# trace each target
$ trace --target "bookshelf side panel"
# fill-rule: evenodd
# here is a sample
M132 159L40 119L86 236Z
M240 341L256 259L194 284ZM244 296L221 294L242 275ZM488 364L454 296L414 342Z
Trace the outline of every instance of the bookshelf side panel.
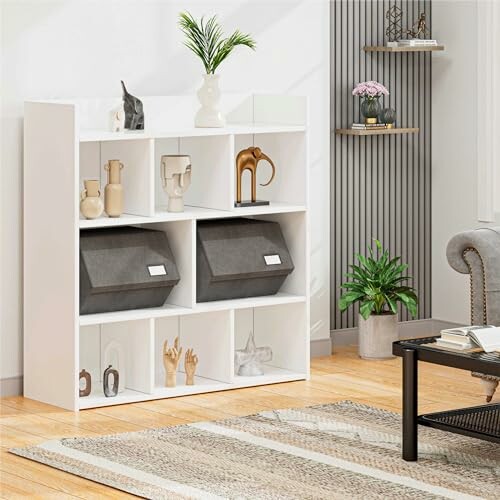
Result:
M76 109L70 104L25 103L24 149L24 396L71 410L77 409L77 365L78 353L77 332L78 310L78 229L78 153L76 133Z

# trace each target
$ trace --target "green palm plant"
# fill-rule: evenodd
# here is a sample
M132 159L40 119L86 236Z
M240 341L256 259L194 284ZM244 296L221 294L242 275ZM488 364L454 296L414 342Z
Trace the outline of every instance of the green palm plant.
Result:
M368 257L356 254L359 265L350 265L351 272L346 274L346 278L352 280L341 285L347 291L340 297L339 304L340 311L344 311L356 302L360 303L360 314L366 321L371 314L379 315L386 313L396 314L398 302L408 309L413 318L417 313L418 299L413 287L403 284L413 278L403 275L409 265L400 263L401 257L389 258L389 250L384 250L379 240L375 240L377 251L376 257L372 249L368 247L369 253Z
M236 46L243 45L255 50L256 44L249 34L244 34L237 30L228 37L224 37L222 29L217 20L217 16L213 16L206 21L203 16L198 22L189 12L183 12L179 14L179 27L186 37L184 44L201 59L207 74L214 74L219 65L229 56Z

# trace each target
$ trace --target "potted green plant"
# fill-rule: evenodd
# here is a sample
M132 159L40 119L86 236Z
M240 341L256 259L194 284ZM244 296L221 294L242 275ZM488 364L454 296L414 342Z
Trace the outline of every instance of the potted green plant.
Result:
M376 254L368 246L369 256L355 254L359 265L350 265L351 271L345 275L349 281L340 285L347 291L340 297L339 304L340 311L344 311L354 304L359 303L359 356L366 359L382 359L392 357L392 343L398 339L397 314L397 306L400 302L414 318L417 313L418 298L413 287L406 284L412 278L403 275L407 269L409 265L400 263L401 257L390 258L388 250L384 250L379 240L375 240L376 248Z
M206 21L203 16L198 22L189 12L182 12L179 16L179 25L186 38L184 44L201 59L205 70L204 83L197 93L201 106L195 117L195 127L221 127L225 126L225 120L218 107L220 97L219 76L214 73L220 65L233 51L238 46L245 46L255 50L256 44L249 34L244 34L237 30L228 37L224 37L222 29L217 20L217 16L213 16Z

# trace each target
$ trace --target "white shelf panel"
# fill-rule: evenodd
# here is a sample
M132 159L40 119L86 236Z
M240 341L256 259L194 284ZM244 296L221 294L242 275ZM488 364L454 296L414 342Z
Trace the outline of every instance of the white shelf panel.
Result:
M235 375L234 378L233 385L238 388L243 387L247 387L294 381L299 380L304 380L308 378L305 373L299 373L276 367L267 365L262 366L264 373L263 375L255 376L243 376Z
M264 366L264 374L260 376L250 377L245 377L235 376L234 383L226 383L201 377L195 377L195 384L191 386L184 385L185 377L184 373L177 373L177 387L171 388L156 386L152 394L144 393L127 389L121 393L114 397L105 397L101 387L92 390L92 394L90 396L79 398L79 409L85 409L131 403L190 395L228 390L240 388L302 380L307 379L307 374L294 372L271 366Z
M185 128L166 130L156 130L132 131L114 132L103 130L81 130L79 137L80 142L97 142L125 140L194 137L205 137L227 135L254 134L286 133L289 132L305 132L305 126L301 125L265 124L230 124L223 128Z
M162 307L155 308L139 309L102 313L79 315L79 322L80 326L86 326L111 323L164 317L190 314L194 311L189 308L167 304Z
M80 326L87 326L119 322L187 315L207 312L270 306L286 304L301 303L307 301L306 296L279 292L275 295L218 301L209 302L196 304L194 308L183 307L167 304L162 307L156 308L139 309L92 314L80 315L79 320Z
M254 297L238 299L225 300L201 303L197 303L193 310L196 312L206 312L233 309L242 309L289 304L306 302L306 296L302 295L296 295L280 292L278 293L274 295Z
M88 220L80 217L79 224L80 229L114 227L128 225L146 224L185 220L200 220L224 218L254 216L272 214L299 212L304 212L307 208L303 205L299 205L273 202L269 205L263 206L236 208L232 210L218 210L196 207L186 206L184 212L180 213L173 213L167 212L163 207L156 207L155 215L150 217L126 214L118 218L111 218L104 215L97 219Z

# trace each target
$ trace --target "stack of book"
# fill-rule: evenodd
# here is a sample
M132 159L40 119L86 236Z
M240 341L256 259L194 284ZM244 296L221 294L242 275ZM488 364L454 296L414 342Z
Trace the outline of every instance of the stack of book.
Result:
M368 130L385 129L388 127L386 126L388 125L379 123L375 124L354 123L353 123L351 128L355 130Z
M397 42L399 47L414 47L433 46L437 46L438 44L436 40L426 39L410 39L406 40L400 40Z
M436 340L436 345L450 349L459 350L466 350L479 347L486 352L492 352L500 349L500 328L490 325L483 325L479 326L470 326L441 330L441 337Z

